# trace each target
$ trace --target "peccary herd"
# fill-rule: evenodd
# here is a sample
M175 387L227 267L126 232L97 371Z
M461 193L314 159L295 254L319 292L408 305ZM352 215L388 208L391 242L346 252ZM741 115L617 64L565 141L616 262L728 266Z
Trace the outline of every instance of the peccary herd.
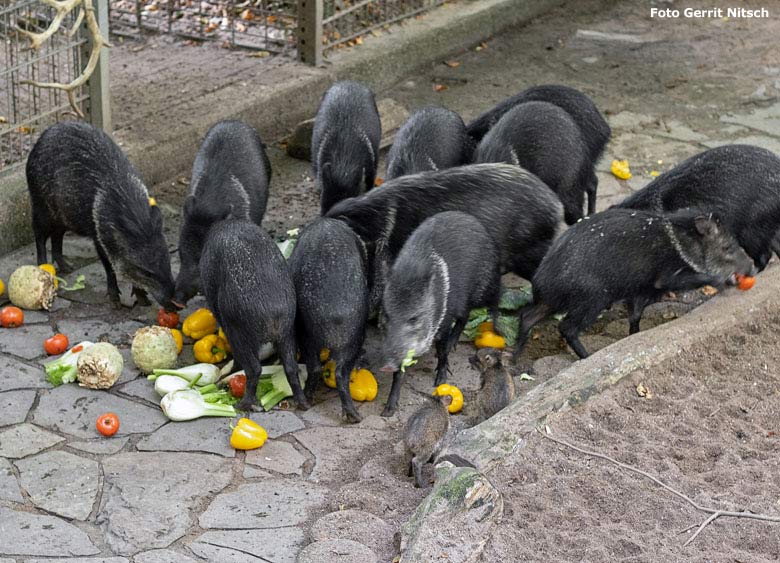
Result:
M405 360L436 348L436 385L448 378L448 355L462 333L472 307L498 308L502 273L513 272L533 283L533 303L520 311L521 330L514 358L521 354L532 326L552 314L563 314L559 330L578 357L589 355L578 336L612 303L627 302L631 334L637 331L644 308L670 291L734 284L737 277L761 271L780 246L780 159L767 150L743 144L716 148L690 158L611 209L596 213L597 178L594 170L610 136L610 128L592 101L574 88L554 85L532 87L502 102L467 125L455 112L442 108L419 108L401 128L389 153L385 183L376 188L381 126L372 91L359 82L338 82L324 94L315 120L311 152L313 175L320 194L321 217L303 229L288 262L262 227L272 173L263 143L254 128L240 121L223 121L210 128L194 161L190 193L184 201L180 243L181 269L174 283L160 213L128 159L107 135L87 125L68 121L51 127L40 138L28 158L27 173L38 262L47 262L46 241L51 237L53 258L63 270L62 241L66 230L92 238L107 275L109 299L119 301L116 272L128 277L140 302L148 291L166 309L180 308L200 290L225 331L236 358L247 373L247 392L240 407L251 408L260 372L260 344L273 342L300 408L308 408L320 379L319 350L328 348L337 365L336 382L345 417L352 422L361 420L348 391L350 372L360 363L367 324L376 320L384 336L381 369L393 373L392 389L383 414L390 417L397 408ZM512 354L487 349L472 362L481 373L480 412L490 417L515 397L508 367ZM433 428L424 444L407 440L416 476L448 427L444 402L433 400L408 428ZM305 389L298 377L297 350L310 375Z

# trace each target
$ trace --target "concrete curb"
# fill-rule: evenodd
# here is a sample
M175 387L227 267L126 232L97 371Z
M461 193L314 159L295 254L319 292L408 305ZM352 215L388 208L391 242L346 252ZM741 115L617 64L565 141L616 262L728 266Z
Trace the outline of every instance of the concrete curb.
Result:
M388 87L397 82L405 75L492 36L507 28L521 24L561 4L565 0L470 0L442 6L419 19L409 20L390 34L366 38L361 48L338 51L330 55L324 68L297 67L292 79L285 67L267 69L277 84L271 89L253 92L250 97L239 85L232 85L218 91L222 100L234 90L235 105L209 104L208 98L199 100L199 107L209 107L209 119L200 121L196 125L171 123L150 129L144 128L119 131L116 136L149 186L163 181L190 167L199 143L209 126L218 120L230 118L244 119L256 127L265 139L277 139L288 133L295 124L313 116L322 94L333 81L348 78L362 80L378 91ZM23 169L4 178L0 187L0 255L32 240Z
M765 310L780 310L780 296L776 293L780 282L780 267L775 266L761 274L754 289L746 293L731 289L703 304L681 318L623 339L574 364L551 379L538 386L490 419L459 433L440 456L458 456L472 463L479 471L486 472L523 444L530 433L543 424L549 415L567 410L585 402L638 370L650 370L669 359L700 345L711 337L748 325L758 311Z

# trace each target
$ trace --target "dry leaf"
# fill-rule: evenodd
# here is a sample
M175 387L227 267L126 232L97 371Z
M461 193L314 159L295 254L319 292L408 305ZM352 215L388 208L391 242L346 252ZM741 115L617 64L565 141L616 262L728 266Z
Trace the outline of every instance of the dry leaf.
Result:
M271 24L277 21L277 16L273 15L269 15L266 19L267 23Z
M7 119L3 116L0 116L0 124L3 124L7 123Z
M377 187L381 186L384 182L384 181L382 178L378 177L375 178L374 186Z
M362 37L356 37L354 40L355 44L360 45L364 44L363 43L363 41Z
M653 395L649 388L644 385L643 383L639 383L636 387L636 391L639 396L648 399L652 399Z
M250 58L265 58L271 55L269 51L259 51L249 55Z
M708 285L705 286L700 289L700 292L707 296L713 296L717 294L719 290L712 286Z
M217 24L211 23L206 27L205 31L206 33L210 33L214 32L217 28L219 26L215 25Z
M476 48L475 46L475 51L479 52L480 51L487 48L488 46L489 45L485 42L481 42Z
M237 32L243 33L247 31L247 27L243 24L240 22L235 22L235 28Z
M433 86L433 90L436 92L440 92L444 91L448 89L448 86L447 86L443 84L434 84Z
M249 21L253 19L254 15L251 11L251 10L247 8L242 13L241 11L240 17L242 20Z
M452 60L450 61L445 61L444 64L451 68L456 68L460 66L461 64L461 62L460 61Z
M29 134L33 132L33 129L27 126L20 126L16 128L16 132L24 134Z

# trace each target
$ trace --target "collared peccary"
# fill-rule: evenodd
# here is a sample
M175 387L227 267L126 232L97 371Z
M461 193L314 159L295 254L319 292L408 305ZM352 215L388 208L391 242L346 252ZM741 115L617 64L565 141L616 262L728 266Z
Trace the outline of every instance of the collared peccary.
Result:
M472 367L480 371L480 390L478 394L478 401L480 416L484 419L489 418L504 408L515 399L516 391L513 378L504 362L505 357L509 358L509 353L493 348L483 348L470 358L470 363Z
M591 99L583 93L573 88L561 85L541 85L529 88L501 102L475 119L467 125L467 131L476 142L480 142L487 133L505 113L518 104L533 101L548 102L565 110L579 127L584 141L588 148L589 161L595 165L601 157L611 134L611 129ZM589 177L588 190L588 214L595 213L596 197L598 181L595 172Z
M247 219L260 226L266 209L269 182L271 178L271 166L263 144L255 129L242 121L228 120L216 123L209 129L198 151L193 166L190 192L184 202L179 245L181 266L176 283L176 300L183 303L190 299L197 293L199 286L198 268L200 257L208 232L212 225L226 218Z
M170 257L163 233L163 219L161 211L153 202L140 176L122 151L107 134L87 124L79 122L63 122L50 127L43 133L34 146L27 161L26 174L32 209L32 222L39 264L47 262L46 241L51 237L53 258L62 273L72 270L62 255L63 236L67 231L92 238L107 275L107 292L111 302L118 303L120 298L116 275L118 271L132 281L138 304L148 304L147 289L164 308L172 310L181 307L173 302L174 282L171 272Z
M687 208L695 208L704 213L714 213L723 221L723 225L735 235L740 244L754 261L760 272L765 268L773 251L780 252L780 247L775 240L780 224L780 158L770 151L750 145L730 145L707 150L684 161L620 203L617 207L667 212Z
M423 488L422 468L424 464L431 462L440 451L450 426L448 407L453 399L449 394L441 396L427 397L424 404L411 416L404 427L403 438L408 465L408 476L414 475L416 487Z
M589 355L579 339L579 333L595 322L600 312L613 303L624 300L628 302L630 334L638 332L640 320L645 307L669 291L690 290L704 285L721 286L735 283L736 274L754 275L755 269L752 261L739 245L735 237L713 218L690 210L683 210L667 215L638 210L613 208L586 218L569 228L553 245L533 278L533 304L521 309L517 356L522 352L531 327L550 314L566 314L559 326L560 333L581 359Z
M388 163L386 181L402 176L432 170L441 170L469 163L473 155L474 143L467 133L462 118L456 113L442 107L424 107L413 112L397 133L387 159Z
M367 259L365 245L345 223L329 218L319 218L303 229L290 257L289 265L297 295L297 307L296 324L301 356L307 367L308 381L306 396L311 399L319 383L322 369L318 354L322 348L330 349L330 357L337 365L336 381L343 413L350 422L358 422L362 419L354 407L349 388L350 375L361 352L368 313Z
M275 243L260 227L246 220L226 220L218 223L210 229L200 261L200 272L203 294L232 347L234 358L244 369L247 376L246 391L237 408L241 410L248 410L255 405L258 381L262 370L260 350L263 343L270 342L279 355L295 400L305 410L309 405L302 391L296 359L295 321L296 301L295 289L286 261Z
M568 113L559 107L549 103L532 101L518 104L507 111L483 138L477 147L474 158L475 163L501 162L520 166L535 174L557 194L563 204L565 219L568 224L573 224L583 216L584 194L591 188L590 178L595 175L594 164L589 158L587 146L577 125Z
M371 300L372 309L380 304L387 269L413 231L427 218L444 211L463 211L478 219L498 245L502 271L511 271L530 280L559 230L563 220L562 205L556 194L534 175L517 166L502 164L478 164L401 177L384 184L381 188L339 203L328 212L328 216L343 220L368 244L373 253Z
M325 214L334 204L346 198L358 195L365 190L370 190L374 185L378 163L381 132L381 123L372 91L363 84L352 81L342 81L336 83L327 90L322 99L316 115L312 138L312 164L315 180L321 191L321 213Z
M456 343L467 322L470 310L477 307L488 307L495 316L500 298L501 273L498 247L477 218L462 212L443 212L425 220L408 239L392 266L385 286L382 307L386 335L384 347L386 364L382 371L394 371L392 388L383 416L391 416L395 410L400 393L401 377L400 364L411 350L416 355L424 354L435 342L437 359L435 386L447 381L448 355Z

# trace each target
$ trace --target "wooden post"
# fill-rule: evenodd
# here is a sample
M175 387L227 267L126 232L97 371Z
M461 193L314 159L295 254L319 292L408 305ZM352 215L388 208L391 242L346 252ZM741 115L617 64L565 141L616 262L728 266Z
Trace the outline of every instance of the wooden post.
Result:
M322 64L322 54L323 50L322 39L323 0L298 0L298 57L300 61L313 66L318 66Z
M87 82L85 88L88 98L84 104L85 115L90 123L110 134L112 133L112 125L110 103L109 78L109 52L108 48L103 48L96 69ZM95 15L102 35L107 41L109 37L109 16L108 0L94 0ZM91 45L88 41L82 48L82 60L86 62L90 52Z

